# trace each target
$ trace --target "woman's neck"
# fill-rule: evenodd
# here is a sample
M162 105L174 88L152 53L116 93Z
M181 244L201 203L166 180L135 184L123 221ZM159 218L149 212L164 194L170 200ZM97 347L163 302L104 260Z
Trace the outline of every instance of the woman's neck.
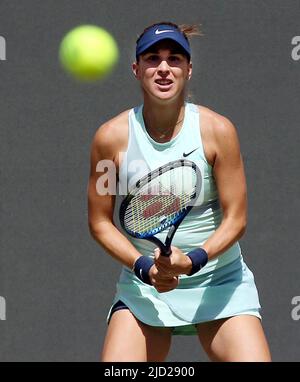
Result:
M152 101L148 103L146 99L144 100L143 115L144 121L147 131L152 138L157 141L162 143L166 142L175 137L181 128L183 123L185 110L184 99L177 100L174 102L166 104L154 104Z

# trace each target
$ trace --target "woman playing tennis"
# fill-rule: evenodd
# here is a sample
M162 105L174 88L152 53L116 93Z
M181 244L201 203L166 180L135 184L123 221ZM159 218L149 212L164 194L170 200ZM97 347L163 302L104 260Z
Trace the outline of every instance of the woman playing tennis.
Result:
M236 129L228 119L205 107L186 102L187 85L192 75L191 51L189 37L198 32L193 26L178 26L167 21L147 27L136 42L136 61L132 64L133 72L141 87L143 98L143 105L124 112L102 125L96 133L92 145L89 190L89 225L92 236L109 254L123 265L114 300L108 316L108 328L102 353L102 361L164 361L167 357L170 347L172 335L196 335L210 359L216 361L270 361L270 353L261 323L259 298L252 273L244 262L238 241L245 232L247 217L247 195L244 171ZM114 214L124 197L120 189L134 183L138 177L170 162L182 158L192 161L202 170L202 205L193 208L180 225L173 239L171 256L166 257L149 241L134 238L125 233ZM105 175L109 193L99 192L99 179ZM112 163L117 172L107 171L98 163ZM114 192L114 179L118 179L118 192Z

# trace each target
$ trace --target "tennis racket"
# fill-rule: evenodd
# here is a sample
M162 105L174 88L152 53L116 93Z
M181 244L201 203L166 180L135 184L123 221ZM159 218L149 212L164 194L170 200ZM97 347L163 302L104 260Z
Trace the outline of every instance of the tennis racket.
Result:
M149 240L159 247L162 255L167 256L171 255L171 243L177 229L185 217L194 206L201 189L201 172L194 162L183 159L169 162L169 163L152 171L138 181L135 186L122 202L119 211L120 223L123 229L130 235L136 238ZM159 239L155 235L167 229L169 228L164 243Z

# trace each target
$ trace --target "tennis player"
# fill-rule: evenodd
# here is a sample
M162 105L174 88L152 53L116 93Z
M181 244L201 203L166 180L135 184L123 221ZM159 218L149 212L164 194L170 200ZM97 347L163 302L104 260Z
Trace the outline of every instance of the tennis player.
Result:
M169 351L172 335L196 335L210 359L216 361L270 361L270 353L261 323L260 306L258 294L252 273L244 262L238 241L245 232L247 217L247 196L245 176L236 129L228 119L205 107L187 102L187 87L192 75L191 51L189 37L200 32L193 26L180 26L165 21L146 28L136 42L136 60L132 66L133 72L141 87L143 98L143 105L123 112L102 125L96 132L91 149L91 170L89 186L89 225L92 236L112 257L123 265L115 297L108 315L108 329L102 352L102 361L165 361ZM173 240L171 257L163 257L155 246L147 241L129 237L121 228L116 214L123 197L120 187L129 186L137 178L164 164L184 157L194 162L202 171L202 204L193 208L179 227ZM102 178L108 191L106 195L98 189ZM114 180L118 179L118 193L114 192ZM105 163L108 168L101 167L101 163ZM115 165L116 173L112 170Z

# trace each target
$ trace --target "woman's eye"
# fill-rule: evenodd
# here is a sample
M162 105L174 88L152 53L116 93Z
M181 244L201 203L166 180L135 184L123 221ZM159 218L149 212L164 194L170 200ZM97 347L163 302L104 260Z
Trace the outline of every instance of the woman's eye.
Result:
M170 56L169 59L169 61L174 62L180 61L180 57L178 56Z
M148 56L147 60L150 61L156 61L158 58L158 56L154 55L150 55L152 56Z

